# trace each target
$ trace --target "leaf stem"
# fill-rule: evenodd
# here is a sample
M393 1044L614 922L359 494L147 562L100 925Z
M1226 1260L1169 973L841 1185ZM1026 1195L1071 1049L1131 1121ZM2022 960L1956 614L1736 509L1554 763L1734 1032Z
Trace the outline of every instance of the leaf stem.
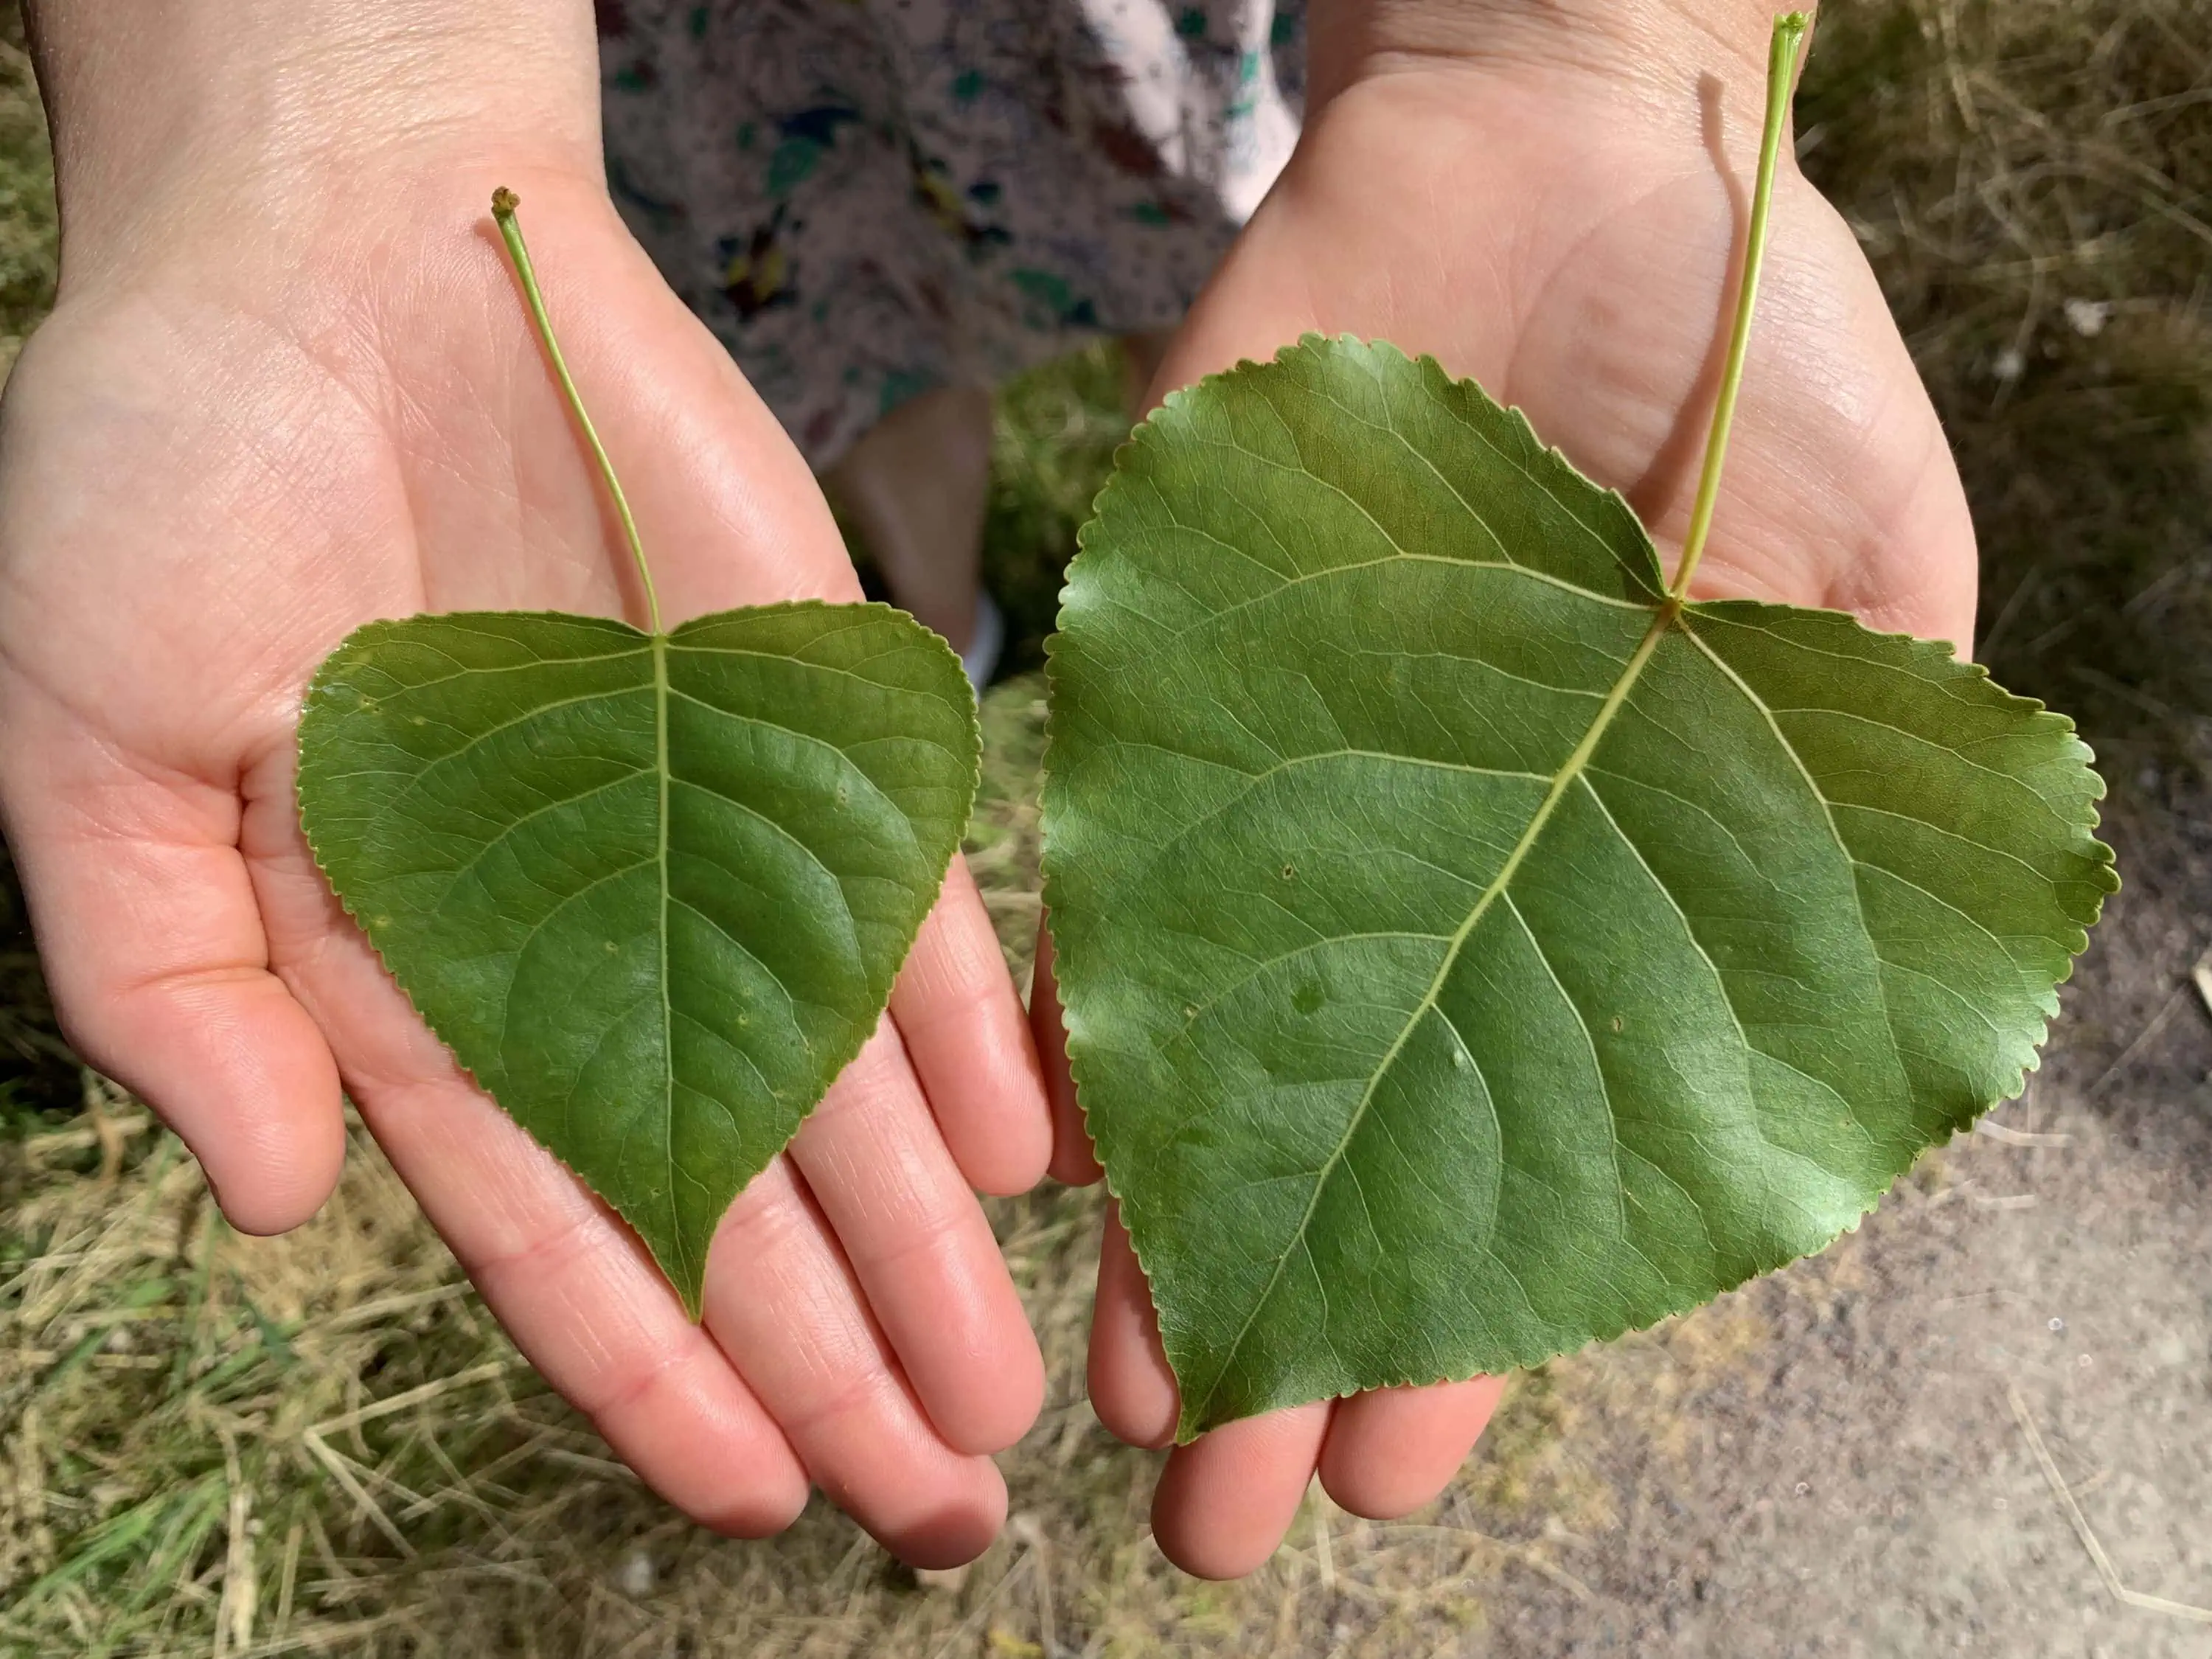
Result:
M652 635L663 632L656 590L633 514L607 452L585 407L557 342L516 216L519 198L504 185L494 191L491 211L511 258L538 333L569 407L591 449L617 513L643 589Z
M1794 11L1776 18L1771 41L1764 129L1743 264L1730 340L1689 528L1669 595L1679 603L1686 597L1689 583L1703 553L1711 525L1747 356L1750 331L1763 266L1773 186L1801 46L1810 23L1807 13Z

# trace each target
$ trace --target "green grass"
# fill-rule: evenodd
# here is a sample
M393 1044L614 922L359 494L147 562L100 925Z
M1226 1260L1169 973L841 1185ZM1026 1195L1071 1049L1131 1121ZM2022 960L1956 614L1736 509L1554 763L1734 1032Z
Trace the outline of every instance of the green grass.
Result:
M0 1654L854 1655L1423 1654L1452 1650L1520 1574L1573 1593L1558 1539L1610 1525L1610 1487L1575 1451L1589 1384L1574 1359L1522 1382L1480 1455L1437 1509L1411 1528L1367 1527L1316 1504L1274 1565L1242 1585L1198 1587L1169 1570L1143 1531L1154 1458L1116 1447L1093 1420L1080 1390L1097 1199L1055 1193L994 1206L994 1220L1045 1346L1053 1391L1040 1427L1006 1460L1016 1521L958 1587L919 1585L819 1504L785 1539L755 1547L717 1541L672 1518L517 1361L374 1147L357 1130L340 1196L313 1224L282 1241L240 1238L220 1224L191 1160L131 1102L78 1071L54 1030L10 879L0 886ZM2212 7L2196 0L1868 0L1824 17L1801 109L1804 162L1858 228L1951 429L1983 536L1986 649L2002 679L2080 715L2124 805L2153 807L2212 755ZM1016 667L1036 664L1066 559L1120 434L1121 364L1104 348L1024 380L1003 396L986 568L1008 614ZM989 758L969 851L1010 957L1024 973L1035 927L1042 690L1033 677L995 689L983 710ZM16 33L0 40L0 354L47 303L54 275L51 169ZM1680 1364L1736 1364L1744 1340L1725 1305L1652 1338Z

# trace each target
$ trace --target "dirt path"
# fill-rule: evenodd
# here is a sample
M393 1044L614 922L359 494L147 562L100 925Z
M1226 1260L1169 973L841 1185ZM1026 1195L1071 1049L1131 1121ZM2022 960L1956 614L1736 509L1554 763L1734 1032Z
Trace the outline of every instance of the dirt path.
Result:
M2113 830L2127 883L2075 981L2045 1070L2025 1098L1994 1114L1999 1126L1942 1152L1833 1252L1719 1304L1665 1334L1587 1353L1554 1368L1564 1462L1522 1532L1553 1572L1504 1573L1482 1594L1486 1628L1455 1650L1496 1655L1991 1655L2199 1659L2212 1653L2212 1614L2204 1623L2122 1605L2108 1592L2039 1463L2011 1401L2016 1394L2124 1583L2137 1591L2212 1608L2212 1022L2188 974L2212 939L2212 810L2196 801Z

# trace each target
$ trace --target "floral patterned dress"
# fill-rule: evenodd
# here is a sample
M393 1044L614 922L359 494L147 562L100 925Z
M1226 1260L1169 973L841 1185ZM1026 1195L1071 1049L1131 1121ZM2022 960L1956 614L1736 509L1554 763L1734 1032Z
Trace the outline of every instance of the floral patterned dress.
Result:
M672 284L720 338L813 464L822 468L904 398L942 384L989 384L1096 336L1173 326L1285 160L1297 137L1303 76L1302 0L599 0L607 158L617 204Z

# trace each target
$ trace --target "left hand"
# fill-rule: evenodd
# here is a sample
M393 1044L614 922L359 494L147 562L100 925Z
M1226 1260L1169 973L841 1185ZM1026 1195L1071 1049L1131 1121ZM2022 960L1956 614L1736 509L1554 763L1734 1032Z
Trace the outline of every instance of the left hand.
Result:
M72 225L60 302L13 372L0 421L0 805L64 1027L85 1058L143 1097L198 1155L225 1213L244 1231L279 1232L313 1214L339 1176L342 1088L516 1345L649 1485L703 1525L755 1536L789 1525L817 1486L910 1563L945 1567L980 1553L1003 1521L1006 1490L990 1458L1027 1431L1044 1391L1042 1359L974 1188L1024 1190L1045 1165L1052 1133L1023 1014L973 881L957 859L890 994L888 1018L788 1146L732 1203L706 1264L704 1322L694 1324L630 1230L483 1091L422 1022L332 892L302 835L295 788L298 709L315 665L359 623L418 611L497 608L620 614L629 599L605 504L528 323L476 182L516 184L532 205L550 305L608 447L626 470L671 621L737 605L860 595L836 525L803 460L731 362L651 267L608 201L587 117L553 144L543 123L365 117L337 87L293 87L295 64L382 64L388 53L337 49L342 31L401 22L397 7L229 8L208 9L172 10L173 57L280 77L327 125L305 155L236 153L115 128L70 134L93 145L161 141L179 158L146 207L104 181L143 182L105 149L63 149ZM520 0L523 36L565 53L553 83L592 91L590 12ZM427 87L465 80L489 3L420 9L438 46L461 29L456 74L420 74ZM211 33L260 25L286 34L216 43Z
M1655 0L1586 17L1532 5L1372 8L1346 1L1316 15L1316 102L1295 156L1181 329L1154 383L1153 398L1316 331L1390 339L1526 410L1537 432L1600 483L1622 489L1671 562L1686 527L1731 315L1760 128L1770 11L1735 2L1689 12ZM1960 483L1935 413L1866 261L1841 218L1797 172L1784 143L1764 283L1718 514L1692 597L1741 597L1850 610L1871 627L1970 642L1977 584L1974 540ZM1279 1543L1314 1474L1344 1508L1376 1519L1405 1514L1437 1497L1490 1419L1502 1378L1381 1391L1231 1423L1172 1453L1154 1498L1154 1534L1169 1558L1195 1575L1231 1577L1258 1567ZM1166 1445L1176 1422L1176 1395L1143 1278L1122 1229L1109 1218L1091 1343L1090 1386L1101 1421L1133 1444ZM1054 1173L1066 1182L1097 1178L1073 1099L1046 953L1033 1009L1060 1118Z

